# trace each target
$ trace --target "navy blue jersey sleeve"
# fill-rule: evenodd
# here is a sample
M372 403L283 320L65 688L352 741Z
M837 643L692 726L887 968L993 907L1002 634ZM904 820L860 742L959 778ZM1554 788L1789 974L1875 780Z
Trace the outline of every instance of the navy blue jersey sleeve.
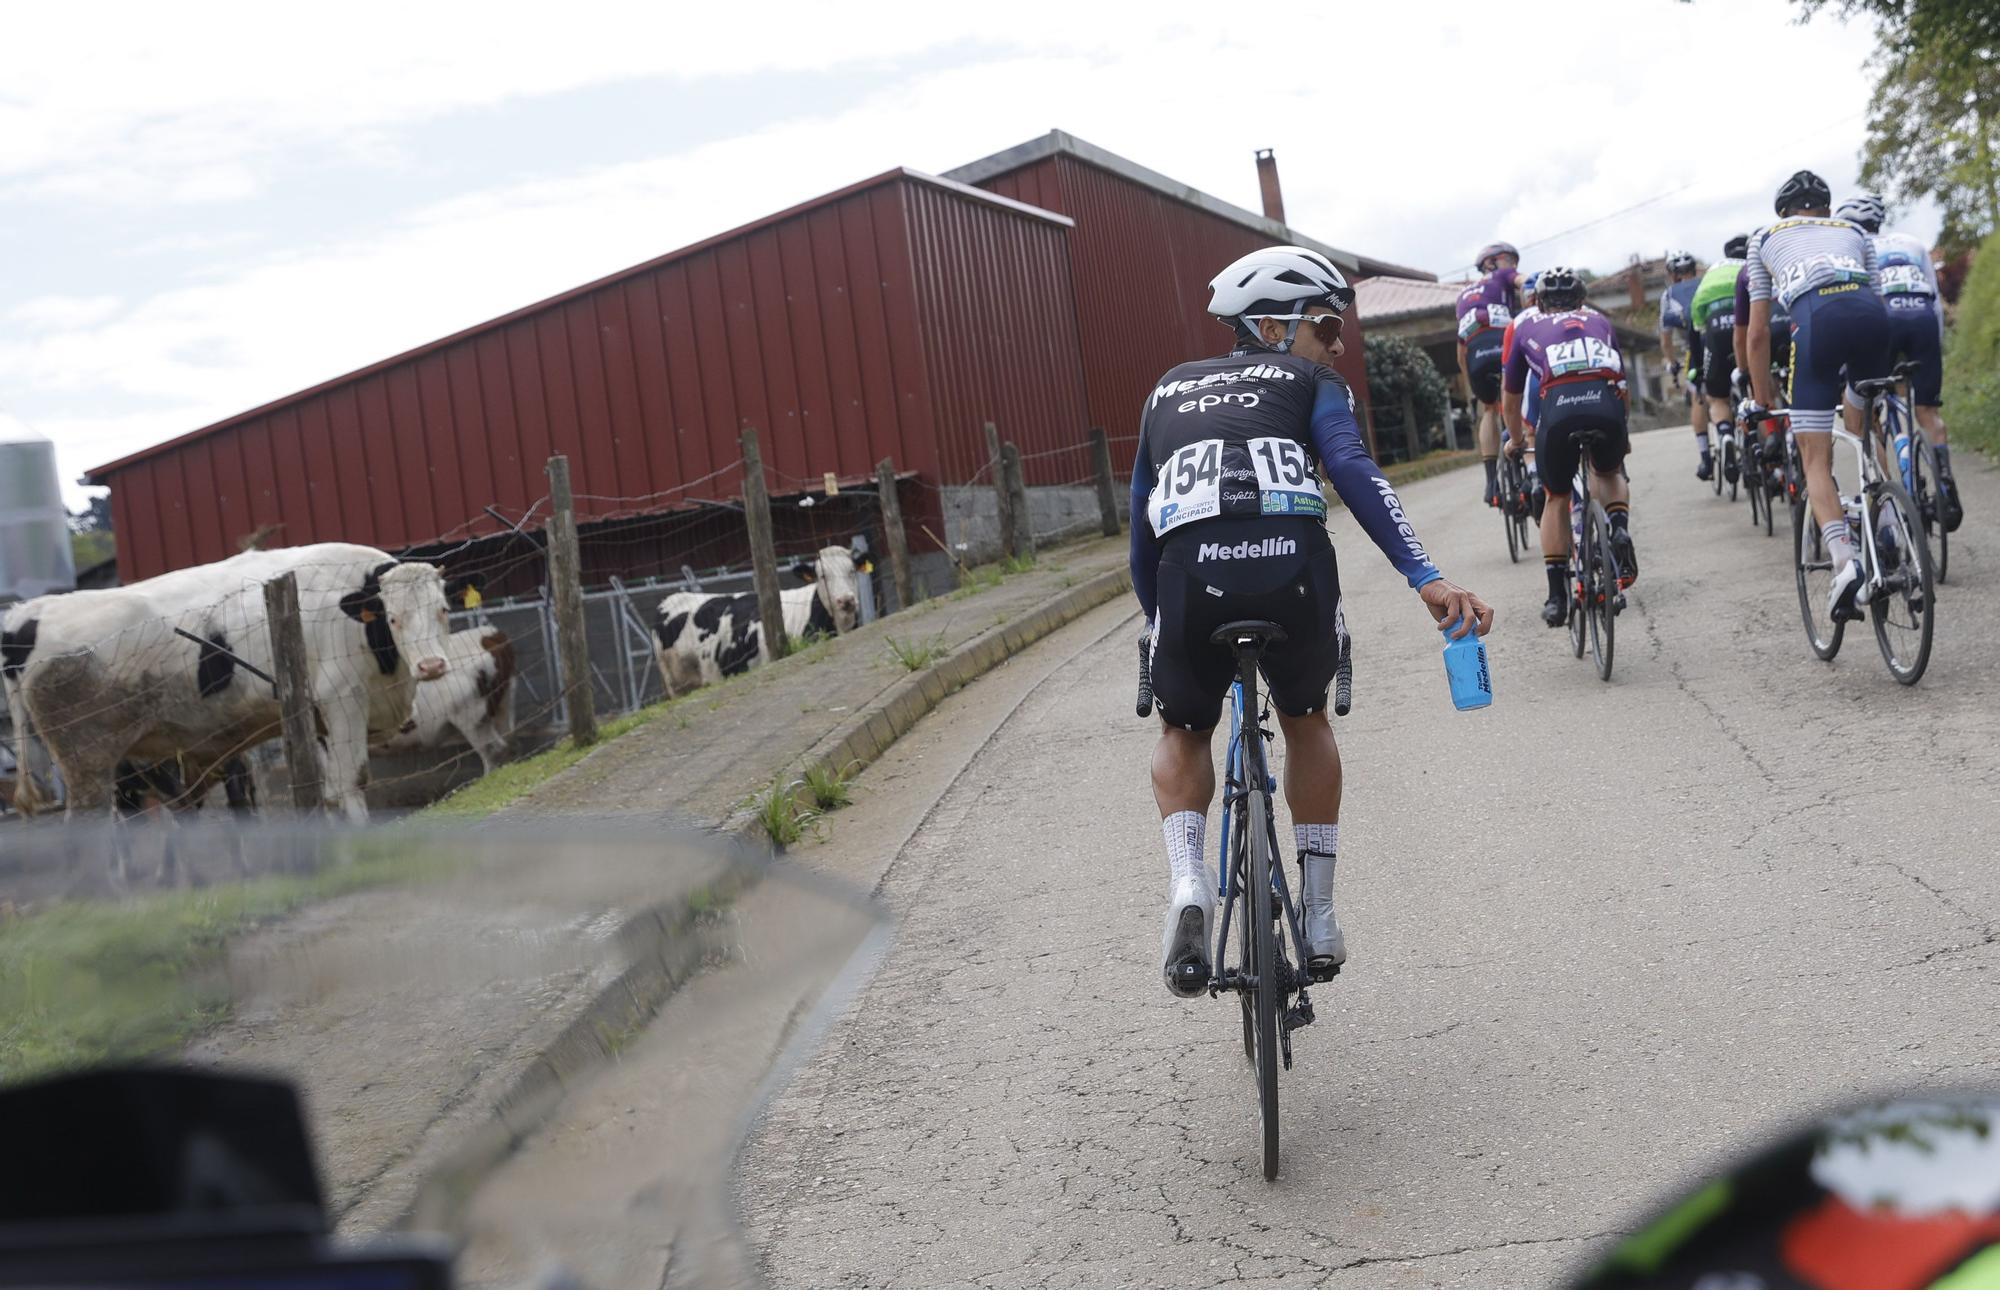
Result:
M1343 503L1414 589L1443 576L1429 558L1405 514L1395 491L1369 454L1356 421L1345 384L1329 375L1318 383L1311 423L1312 442L1328 477Z
M1157 570L1160 554L1159 542L1153 531L1148 512L1148 505L1153 471L1147 439L1142 429L1139 439L1132 476L1130 519L1130 569L1134 589L1149 623L1154 617L1157 606Z

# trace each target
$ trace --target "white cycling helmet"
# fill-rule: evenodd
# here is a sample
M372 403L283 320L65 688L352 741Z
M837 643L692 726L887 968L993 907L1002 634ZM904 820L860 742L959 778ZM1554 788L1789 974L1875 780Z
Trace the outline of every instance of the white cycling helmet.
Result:
M1208 313L1231 323L1245 317L1294 316L1307 305L1319 304L1341 313L1354 303L1354 291L1336 267L1324 255L1298 246L1277 246L1254 251L1233 262L1212 279Z
M1843 202L1835 212L1836 216L1859 225L1871 233L1878 233L1886 215L1885 204L1877 194L1865 193Z

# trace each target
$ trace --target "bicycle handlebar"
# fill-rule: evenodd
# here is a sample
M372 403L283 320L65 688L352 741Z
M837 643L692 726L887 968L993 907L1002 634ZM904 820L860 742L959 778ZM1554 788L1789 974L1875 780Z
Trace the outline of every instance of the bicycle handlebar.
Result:
M1153 697L1150 673L1150 642L1147 635L1142 635L1138 641L1139 657L1139 674L1136 712L1138 717L1143 718L1150 716L1153 705Z
M1352 669L1352 648L1351 640L1343 645L1336 670L1335 685L1334 711L1337 716L1347 716L1351 707Z

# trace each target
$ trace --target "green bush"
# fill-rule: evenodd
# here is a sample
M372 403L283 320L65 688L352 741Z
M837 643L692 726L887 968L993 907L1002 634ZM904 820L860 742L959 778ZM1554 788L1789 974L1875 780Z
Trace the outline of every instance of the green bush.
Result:
M1945 363L1945 412L1954 443L1971 445L2000 456L2000 231L1984 240L1961 291L1954 324L1947 339Z
M1400 426L1405 393L1412 395L1419 426L1424 427L1439 425L1448 417L1449 386L1424 349L1403 337L1369 335L1363 340L1369 397L1379 417L1385 417Z

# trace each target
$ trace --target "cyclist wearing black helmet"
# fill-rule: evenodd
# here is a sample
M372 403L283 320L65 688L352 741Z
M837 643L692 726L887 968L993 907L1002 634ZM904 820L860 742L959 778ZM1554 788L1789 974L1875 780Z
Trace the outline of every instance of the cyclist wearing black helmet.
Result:
M1151 772L1171 874L1162 965L1169 988L1179 994L1183 964L1209 965L1216 892L1202 853L1207 811L1216 787L1210 739L1236 670L1231 650L1210 640L1212 630L1235 619L1275 620L1288 635L1265 652L1261 664L1285 744L1285 790L1300 860L1309 970L1319 977L1341 964L1346 954L1332 899L1342 782L1339 752L1325 710L1344 632L1339 577L1316 471L1324 471L1348 509L1443 626L1487 632L1493 612L1477 597L1443 579L1420 543L1394 490L1369 455L1354 417L1351 393L1329 364L1342 350L1340 313L1353 304L1353 291L1327 258L1305 247L1271 247L1238 259L1214 278L1209 311L1237 333L1232 353L1179 365L1163 376L1143 411L1133 477L1131 570L1136 594L1148 618L1152 685L1162 721Z
M1684 391L1690 408L1691 425L1700 453L1699 477L1705 480L1712 476L1712 456L1708 433L1708 408L1705 400L1694 397L1692 374L1699 371L1699 358L1695 350L1701 341L1691 327L1690 310L1697 284L1697 263L1694 256L1684 251L1669 253L1665 263L1671 280L1660 301L1659 339L1663 357L1677 386L1683 367L1680 348L1686 346L1686 369L1690 375L1690 383Z
M1542 616L1550 627L1564 624L1569 599L1565 582L1571 534L1570 509L1572 479L1582 464L1576 434L1588 430L1600 433L1589 462L1596 496L1603 500L1612 528L1611 540L1624 587L1636 580L1637 562L1629 527L1629 489L1619 470L1630 448L1622 357L1611 320L1585 303L1586 285L1576 269L1552 266L1538 276L1541 315L1518 328L1505 374L1504 414L1517 443L1509 445L1511 453L1533 441L1547 498L1539 526L1550 592ZM1522 412L1522 395L1531 374L1541 379L1543 405L1531 440Z
M1486 480L1485 504L1498 505L1497 459L1500 448L1500 421L1498 405L1501 395L1502 349L1506 324L1520 308L1518 253L1510 243L1496 242L1481 248L1475 264L1482 277L1462 290L1456 303L1459 363L1469 388L1481 406L1477 427L1477 445L1484 465Z
M1752 238L1746 272L1751 309L1746 342L1754 397L1744 405L1746 414L1772 405L1777 397L1771 373L1771 316L1773 299L1789 305L1794 326L1789 419L1806 476L1813 517L1820 524L1833 565L1830 597L1836 618L1858 618L1864 578L1832 471L1831 433L1835 408L1841 406L1849 429L1859 434L1867 409L1851 382L1881 377L1888 369L1889 327L1873 245L1860 226L1830 216L1830 191L1824 180L1810 171L1799 171L1781 186L1773 204L1779 220Z

